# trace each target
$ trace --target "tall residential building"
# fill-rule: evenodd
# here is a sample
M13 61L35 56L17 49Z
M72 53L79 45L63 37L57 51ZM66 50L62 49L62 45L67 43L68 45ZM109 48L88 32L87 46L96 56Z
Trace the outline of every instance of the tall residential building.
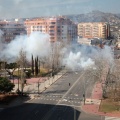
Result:
M101 38L105 39L109 37L110 36L109 32L110 34L110 27L108 23L104 22L90 22L86 23L79 23L78 26L78 36L84 38Z
M24 24L17 21L10 21L12 22L8 21L0 21L0 30L2 31L2 35L1 38L3 42L9 42L14 39L15 39L16 36L22 35L26 34L26 32Z
M71 41L75 39L76 39L77 35L77 25L73 23L70 19L63 17L55 17L53 18L39 18L28 20L25 21L26 30L28 35L29 35L34 31L39 31L43 33L46 33L50 35L50 40L51 42L60 41Z

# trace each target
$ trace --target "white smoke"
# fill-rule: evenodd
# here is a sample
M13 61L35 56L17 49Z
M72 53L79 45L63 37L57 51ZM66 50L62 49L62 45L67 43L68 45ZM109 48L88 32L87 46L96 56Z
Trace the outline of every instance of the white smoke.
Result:
M46 34L39 32L34 32L29 36L25 35L16 37L16 39L12 40L10 43L6 44L4 44L0 39L0 57L1 59L5 57L5 59L9 62L8 60L15 62L15 61L18 56L21 49L25 52L26 52L26 56L28 60L31 60L31 56L32 54L35 56L39 56L39 58L43 58L46 57L51 56L50 52L52 51L50 41L49 41L50 39L48 34ZM105 59L110 63L114 62L113 61L113 54L110 48L111 47L105 46L104 49L101 49L97 47L88 46L75 44L72 44L72 46L68 46L61 50L62 56L62 61L61 59L62 65L64 65L68 68L74 71L77 70L85 69L89 67L94 67L95 64L94 57L98 57L98 59L101 57ZM1 31L0 32L1 37L3 33L2 31Z
M0 28L0 51L2 51L5 47L4 40L3 42L2 37L4 33Z
M80 45L76 44L74 45L70 48L66 49L64 48L62 52L64 52L64 55L62 63L64 65L69 69L74 71L84 69L86 69L90 67L90 68L94 68L95 66L95 58L99 59L103 58L105 60L109 63L112 64L114 59L113 58L113 54L110 47L108 46L104 46L104 48L103 49L96 47L84 45Z
M84 57L81 55L81 52L77 52L77 53L70 52L68 56L64 59L63 60L63 64L65 64L67 68L71 69L72 70L79 70L84 68L84 69L93 65L94 65L94 61L90 58Z
M24 35L25 36L21 36L15 37L17 38L13 40L9 43L5 45L5 49L3 49L3 50L0 55L1 55L1 59L2 57L3 59L4 55L7 60L9 59L10 60L15 60L19 54L19 53L21 50L22 49L25 53L26 51L26 56L29 61L31 57L31 54L35 55L33 56L45 57L49 55L49 52L47 52L51 50L51 48L49 40L49 35L43 33L37 32L32 32L30 36Z
M2 36L3 34L3 32L0 28L0 40Z

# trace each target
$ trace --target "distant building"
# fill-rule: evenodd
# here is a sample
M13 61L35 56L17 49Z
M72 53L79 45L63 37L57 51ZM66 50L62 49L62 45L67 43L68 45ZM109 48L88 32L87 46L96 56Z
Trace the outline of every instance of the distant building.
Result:
M74 41L72 40L76 39L77 35L77 25L73 23L70 19L63 17L55 17L53 18L37 18L29 20L26 20L25 23L27 34L29 35L34 31L39 31L43 33L46 33L50 35L50 40L51 42L60 41Z
M79 39L78 40L79 45L80 44L91 45L91 39L85 38L81 38Z
M26 34L26 32L24 24L20 23L18 22L20 21L11 21L13 22L7 21L0 21L0 29L3 33L1 40L2 38L2 41L6 42L10 42L12 40L17 36Z
M104 46L103 40L98 38L89 39L87 38L82 38L78 40L78 43L86 45L87 45L91 46L89 45L93 46L97 46L101 48L105 47Z
M89 38L99 38L106 39L110 36L109 31L110 33L110 27L108 23L104 22L89 22L87 23L79 23L78 26L78 37Z
M115 47L116 51L118 48L120 51L120 32L116 32L114 35L114 40L113 38Z

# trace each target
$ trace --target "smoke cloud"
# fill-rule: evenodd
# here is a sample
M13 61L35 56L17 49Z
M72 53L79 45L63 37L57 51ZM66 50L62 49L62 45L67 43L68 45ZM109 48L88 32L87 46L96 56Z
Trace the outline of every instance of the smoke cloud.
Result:
M29 36L25 35L23 36L19 36L17 37L9 43L7 44L1 44L5 46L1 53L0 52L0 57L3 58L4 58L11 61L11 60L15 60L19 54L19 53L22 49L25 53L26 51L26 56L29 61L31 57L31 54L35 55L33 56L45 57L49 55L49 52L47 52L51 50L51 48L49 40L49 35L42 33L38 32L34 32Z
M89 58L82 56L81 52L77 52L77 53L70 52L68 56L64 58L66 59L63 60L63 62L67 68L74 70L81 70L79 69L90 67L92 65L94 65L94 61L90 58Z
M2 41L2 37L4 33L0 28L0 51L2 51L4 49L5 45L3 39Z
M89 67L93 67L91 68L95 67L95 58L100 59L101 59L101 58L105 60L110 64L112 64L114 59L113 58L113 52L112 52L110 47L108 46L104 46L104 48L103 49L93 46L95 47L91 46L83 45L73 44L75 45L71 45L73 46L69 48L64 48L62 52L63 54L64 52L64 55L62 63L64 65L69 69L74 71L83 69L87 69Z
M35 56L39 56L39 58L42 58L51 56L51 52L52 50L51 45L49 40L50 40L49 36L50 35L39 32L34 32L29 36L25 35L16 37L16 38L9 43L7 44L3 43L0 39L0 50L1 50L0 54L0 58L4 60L6 59L9 62L15 62L16 59L19 55L19 53L22 49L25 53L26 51L26 56L29 61L31 60L31 56L32 54ZM104 48L102 49L98 47L93 46L81 45L77 43L73 44L73 43L69 46L67 46L63 48L63 49L59 51L61 53L62 57L61 61L60 61L62 65L66 66L66 68L67 68L74 71L83 69L87 69L89 67L95 67L95 58L100 59L102 59L101 58L105 60L110 64L112 64L114 59L113 58L113 52L112 52L110 47L108 46L104 46ZM0 36L2 36L3 32L1 30L0 32Z

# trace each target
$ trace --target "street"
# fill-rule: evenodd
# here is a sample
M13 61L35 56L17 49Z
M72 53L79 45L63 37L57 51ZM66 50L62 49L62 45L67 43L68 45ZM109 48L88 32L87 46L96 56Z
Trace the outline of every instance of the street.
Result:
M101 117L101 116L92 115L85 113L81 110L81 106L84 102L83 94L85 94L85 98L91 97L92 89L95 83L94 79L90 78L87 80L85 79L85 75L84 71L80 71L82 72L68 72L65 74L57 81L53 84L47 89L32 100L19 106L9 108L5 109L1 112L0 113L0 120L101 120ZM104 120L104 118L102 119L103 120Z

